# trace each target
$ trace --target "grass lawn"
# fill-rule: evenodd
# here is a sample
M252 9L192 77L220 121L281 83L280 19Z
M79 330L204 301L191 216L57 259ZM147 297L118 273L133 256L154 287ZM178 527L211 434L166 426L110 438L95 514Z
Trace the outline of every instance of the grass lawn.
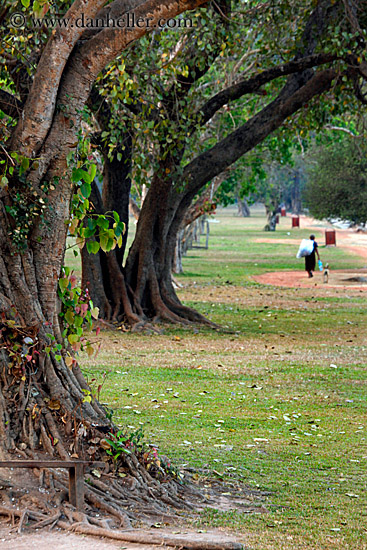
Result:
M180 467L195 468L203 480L215 477L246 487L259 490L259 496L248 496L261 504L264 513L206 511L192 521L197 528L221 527L235 532L253 550L308 549L367 549L367 441L366 437L367 339L367 293L354 289L348 291L320 285L316 288L276 288L255 283L250 276L270 271L303 269L303 262L295 258L298 247L292 240L309 236L310 230L290 229L290 218L283 219L275 234L263 233L265 219L259 210L249 219L236 218L233 210L218 212L217 223L210 223L210 250L192 250L184 260L184 274L178 277L183 286L179 293L183 301L232 331L228 333L201 328L195 330L165 325L160 336L103 331L104 346L97 358L82 357L82 367L88 378L100 381L107 372L100 399L115 409L115 420L133 431L142 424L148 440L154 443ZM320 255L336 269L362 267L367 262L338 248L320 247ZM291 240L286 244L258 242L265 238ZM319 244L323 243L322 228L313 229Z

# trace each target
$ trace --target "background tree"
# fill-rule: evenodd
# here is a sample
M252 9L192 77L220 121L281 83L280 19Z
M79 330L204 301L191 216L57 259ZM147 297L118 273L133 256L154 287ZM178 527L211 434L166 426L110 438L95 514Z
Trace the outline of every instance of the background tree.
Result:
M309 156L308 176L303 194L303 198L312 215L318 219L324 219L339 218L350 221L356 224L365 224L367 220L367 196L366 147L363 140L347 137L338 143L333 143L332 147L322 146L314 148Z
M247 155L236 163L222 183L215 194L215 199L217 203L225 207L233 204L237 204L238 212L238 216L245 217L249 217L250 215L249 203L252 203L252 194L257 190L251 177L252 171L247 163L250 155Z
M128 103L140 105L139 119L134 122L138 135L134 141L140 150L133 155L133 180L144 179L149 187L140 215L135 238L124 267L119 267L122 274L120 281L126 287L127 307L120 303L112 309L117 317L138 325L148 319L161 319L176 322L205 321L199 314L181 304L172 286L171 272L178 232L190 205L206 184L284 124L288 130L301 122L310 129L324 122L335 96L341 102L345 96L350 99L353 86L361 91L359 83L363 70L351 64L351 51L358 52L362 44L354 19L346 18L341 4L319 2L314 12L311 4L288 4L281 10L274 10L272 6L247 5L242 19L233 18L234 24L240 22L242 36L244 23L251 26L251 54L246 48L246 72L238 81L218 90L218 73L216 62L222 59L227 48L234 48L232 64L238 65L239 59L230 38L220 46L221 54L209 49L201 61L184 40L179 45L170 38L157 37L160 46L155 49L146 44L153 75L157 75L150 88L143 85L146 76L137 63L130 77L137 88L146 90L150 95L138 101L129 93ZM212 124L217 113L232 120L232 124ZM107 95L119 95L114 82L107 84ZM162 59L169 60L170 73L163 72ZM199 45L200 37L200 31L191 38L193 44ZM311 100L323 94L320 106ZM290 15L298 22L289 29ZM206 132L208 122L217 132ZM236 105L228 114L227 104ZM340 24L345 28L345 35L340 34ZM300 115L295 115L303 106L307 106ZM205 139L197 139L200 131Z

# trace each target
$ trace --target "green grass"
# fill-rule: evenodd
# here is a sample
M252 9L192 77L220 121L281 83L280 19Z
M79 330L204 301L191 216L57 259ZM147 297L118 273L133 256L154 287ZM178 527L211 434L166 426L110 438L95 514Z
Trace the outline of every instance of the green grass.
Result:
M199 528L219 527L234 531L253 550L308 549L367 549L367 441L366 437L367 339L366 294L357 291L327 288L281 289L253 283L249 276L271 270L303 269L303 264L295 258L297 244L260 244L255 238L301 238L309 234L308 230L289 230L290 219L281 220L281 229L273 235L260 231L266 220L259 213L249 220L234 218L231 212L220 215L220 224L211 224L210 249L192 251L184 261L182 299L215 321L232 329L232 334L201 328L196 332L181 327L165 326L162 335L146 335L103 331L105 344L97 358L83 358L84 371L89 378L102 379L104 372L109 372L101 394L102 401L115 408L115 420L133 430L142 425L149 441L154 443L180 467L194 467L205 480L210 473L268 494L255 498L269 513L246 514L235 511L208 511L190 520ZM321 254L337 269L362 267L366 261L336 248L320 249ZM320 229L313 230L322 245Z

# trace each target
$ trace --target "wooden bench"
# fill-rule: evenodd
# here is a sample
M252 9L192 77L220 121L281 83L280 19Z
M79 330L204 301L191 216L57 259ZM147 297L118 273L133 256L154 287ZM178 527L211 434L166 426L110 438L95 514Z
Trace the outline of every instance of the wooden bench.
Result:
M64 461L58 460L11 460L7 461L0 461L0 468L63 468L69 470L69 502L77 509L82 511L84 508L84 470L85 466L96 467L105 467L105 463L101 462L77 460Z

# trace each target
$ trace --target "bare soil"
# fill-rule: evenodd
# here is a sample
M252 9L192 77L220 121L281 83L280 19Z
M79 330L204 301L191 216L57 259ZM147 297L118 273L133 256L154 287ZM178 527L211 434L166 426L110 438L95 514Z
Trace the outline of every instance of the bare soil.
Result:
M290 271L272 272L253 277L254 280L261 283L277 286L293 288L313 288L322 286L326 288L335 288L367 291L367 269L349 270L333 270L331 266L329 270L329 282L324 284L323 273L316 271L313 278L308 278L306 271ZM336 245L367 260L367 233L358 232L354 229L339 229L326 222L318 221L306 216L300 216L300 226L311 231L315 229L330 228L334 229L336 233ZM298 244L301 239L289 238L257 238L256 242L264 243L287 244Z
M297 271L290 271L272 272L253 277L254 280L260 283L283 287L300 288L315 288L319 287L332 288L338 288L346 290L352 289L357 290L367 291L367 269L361 270L340 270L330 271L328 284L323 282L323 272L315 272L314 277L308 278L307 272Z
M152 550L155 548L165 549L172 548L165 545L136 544L120 541L116 541L64 532L57 529L51 532L45 530L41 530L37 533L28 533L19 535L16 530L12 531L2 523L0 523L0 546L1 550L50 550L50 545L55 550L117 550ZM235 540L233 537L230 538L218 530L204 533L200 531L196 532L184 530L176 530L174 533L188 541L204 541L221 543ZM155 529L155 534L172 534L172 531L169 532L161 529Z

